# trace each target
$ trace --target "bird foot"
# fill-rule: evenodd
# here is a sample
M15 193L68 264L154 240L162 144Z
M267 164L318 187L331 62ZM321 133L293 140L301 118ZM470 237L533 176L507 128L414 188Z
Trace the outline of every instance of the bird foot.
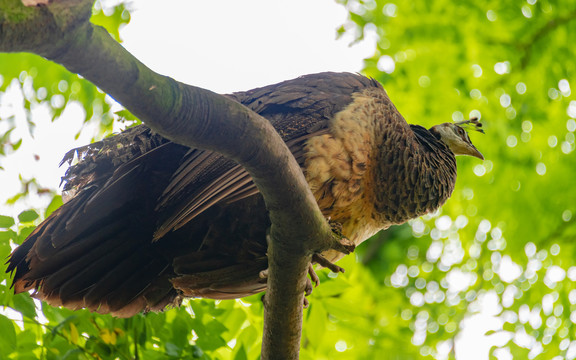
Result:
M306 283L304 291L303 306L304 308L308 308L309 304L307 298L312 292L314 287L316 287L320 284L320 280L314 269L313 264L318 264L323 267L330 269L333 273L344 273L345 269L335 264L319 253L314 253L308 267L308 273L309 277L306 278ZM355 247L355 244L343 236L342 231L342 225L329 219L328 220L334 234L335 241L331 244L331 249L347 255L354 251ZM269 270L268 268L259 272L260 283L266 283L269 275Z
M320 280L314 269L313 264L318 264L323 267L330 269L333 273L344 273L345 269L335 264L319 253L316 253L312 255L311 263L309 264L308 271L310 278L307 278L307 284L305 292L304 304L306 309L308 302L306 298L312 293L313 287L317 287L320 283ZM355 250L355 244L342 235L342 226L339 222L328 220L333 232L335 240L332 244L332 250L348 255ZM313 282L315 286L311 286Z
M316 287L320 284L320 280L314 269L312 261L308 266L308 272L309 278L307 277L306 279L305 296L303 299L303 308L305 309L309 307L309 302L307 298L312 292L314 287Z
M314 266L311 262L308 266L308 273L310 276L310 278L307 278L307 282L310 286L306 289L310 291L306 291L306 296L310 295L312 291L312 283L314 283L313 287L317 287L320 283L320 280L313 267Z
M355 244L344 236L342 232L342 224L328 219L329 225L331 226L332 232L335 236L336 240L332 245L332 249L341 253L347 255L351 253L355 250Z
M306 297L312 293L314 287L316 287L320 284L320 280L313 267L312 262L308 266L308 273L310 278L307 277L304 292L305 297L303 299L303 308L309 308L309 302ZM259 276L261 283L266 283L268 278L269 272L269 268L264 270L260 271Z
M259 278L260 278L259 282L262 283L267 283L268 276L269 270L267 267L266 269L259 272Z

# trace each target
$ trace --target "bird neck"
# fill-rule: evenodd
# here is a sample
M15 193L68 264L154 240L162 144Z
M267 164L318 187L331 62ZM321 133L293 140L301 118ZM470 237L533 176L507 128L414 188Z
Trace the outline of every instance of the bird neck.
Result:
M453 191L456 179L456 163L454 155L442 142L438 140L426 129L417 125L411 125L402 129L403 134L397 134L391 135L390 139L385 138L382 142L384 148L379 151L378 164L375 175L375 183L380 186L375 193L375 210L384 220L394 224L399 224L434 211L444 204ZM398 138L403 138L407 141L398 142Z

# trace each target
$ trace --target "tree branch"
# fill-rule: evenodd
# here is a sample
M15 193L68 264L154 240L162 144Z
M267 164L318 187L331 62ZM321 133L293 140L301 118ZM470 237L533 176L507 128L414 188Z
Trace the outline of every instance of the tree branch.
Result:
M103 29L88 22L93 0L70 0L56 1L48 6L26 8L17 0L0 0L0 52L25 51L35 53L61 64L89 80L113 97L150 127L170 140L187 146L217 151L235 160L247 169L265 199L272 223L268 248L269 268L268 289L265 302L265 318L262 359L298 359L302 319L302 305L307 269L313 253L329 249L335 245L335 238L321 213L297 163L280 137L267 120L238 103L207 90L187 85L153 72L130 54Z
M542 26L538 28L529 36L527 40L523 41L516 45L519 50L523 53L520 61L520 65L522 69L526 68L529 63L532 56L534 44L538 42L545 37L563 25L568 23L576 19L576 10L569 13L550 20Z

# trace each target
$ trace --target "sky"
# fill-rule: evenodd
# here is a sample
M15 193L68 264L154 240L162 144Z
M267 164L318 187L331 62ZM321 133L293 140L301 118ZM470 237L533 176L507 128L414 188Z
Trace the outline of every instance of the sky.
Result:
M223 93L250 89L297 77L305 74L326 71L342 71L357 72L361 70L363 59L374 53L374 41L366 41L350 46L351 36L336 40L336 29L346 22L347 13L344 7L331 0L264 0L176 1L162 2L147 0L140 0L133 3L132 20L121 34L125 47L152 69L186 83Z
M336 29L346 22L347 13L344 7L331 0L293 0L289 1L271 0L176 0L164 1L138 0L129 5L131 10L131 21L120 33L124 46L134 55L153 70L185 83L221 93L245 90L274 83L307 74L325 71L339 71L358 72L362 69L363 60L374 53L374 39L369 33L365 41L351 45L352 36L336 39ZM66 167L57 167L62 157L69 149L87 144L92 135L88 129L77 140L71 140L82 126L83 112L81 106L71 106L52 124L47 107L38 106L32 113L37 126L33 137L29 134L23 112L15 104L21 103L21 94L13 89L0 102L0 116L16 115L17 129L14 138L23 138L21 149L0 164L7 170L1 173L0 204L21 188L19 177L29 179L35 177L42 187L58 188ZM483 335L487 330L497 328L501 325L491 323L493 307L486 307L485 319L472 321L455 347L459 359L487 359L490 346L498 342ZM20 211L30 207L45 207L47 198L32 197L15 208L0 207L0 214L16 216Z

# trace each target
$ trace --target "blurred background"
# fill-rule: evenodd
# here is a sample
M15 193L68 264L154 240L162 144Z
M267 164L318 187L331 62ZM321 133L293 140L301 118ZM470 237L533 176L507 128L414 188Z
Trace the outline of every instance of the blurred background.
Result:
M337 276L324 271L305 314L301 359L576 359L576 263L574 259L576 234L576 97L570 90L576 86L576 0L450 1L446 0L348 1L317 0L173 1L96 1L92 21L106 27L129 51L154 70L184 82L222 93L249 89L317 71L359 71L380 81L407 121L428 127L448 120L460 121L477 115L483 123L486 134L470 134L486 161L469 158L458 159L458 181L453 196L440 211L377 235L339 263L348 271ZM0 257L5 258L45 216L61 204L58 187L66 166L58 168L59 160L70 149L107 136L138 121L91 84L59 66L29 54L0 54ZM122 319L42 306L25 294L11 295L9 276L0 274L0 358L37 359L82 358L120 359L145 358L258 359L260 348L262 309L259 295L237 301L191 300L180 309Z

